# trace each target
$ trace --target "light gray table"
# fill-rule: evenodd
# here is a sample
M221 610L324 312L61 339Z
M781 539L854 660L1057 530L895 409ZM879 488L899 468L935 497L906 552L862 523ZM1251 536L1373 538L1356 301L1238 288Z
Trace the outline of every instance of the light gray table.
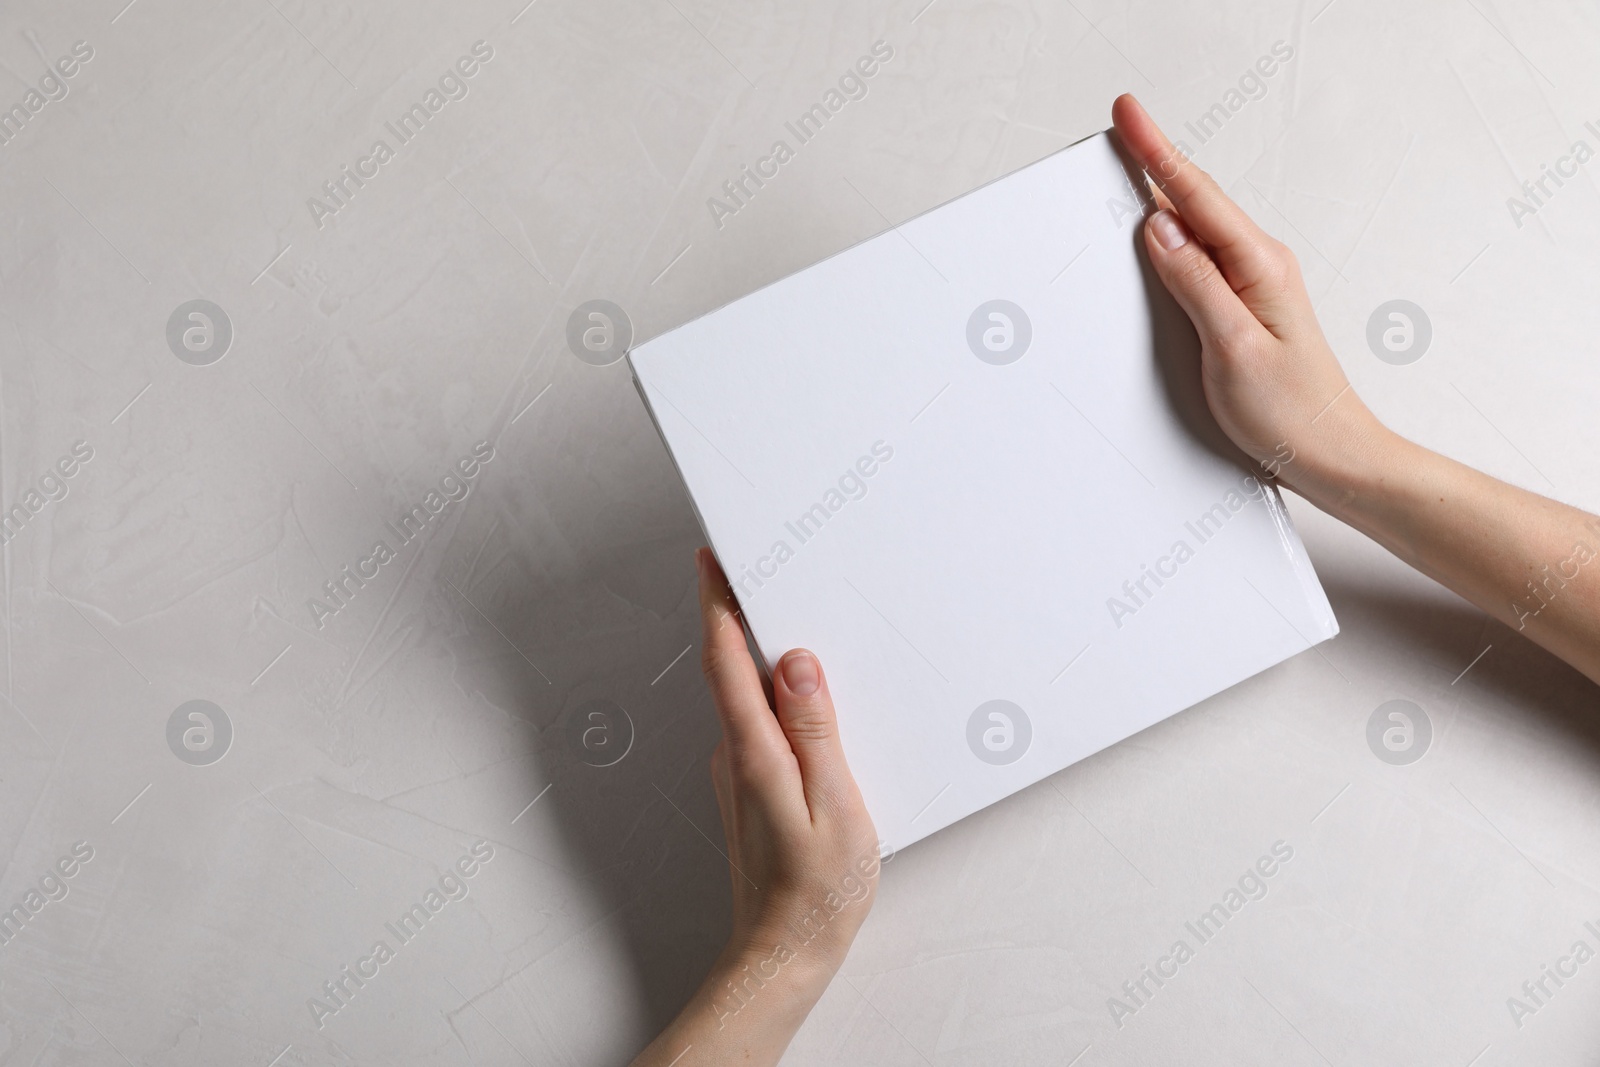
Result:
M726 932L726 875L706 763L716 729L696 668L692 513L621 363L595 367L568 351L566 319L585 300L613 300L644 338L1104 127L1113 95L1134 89L1247 209L1297 250L1326 329L1358 391L1395 428L1509 480L1597 507L1600 163L1563 163L1576 140L1600 151L1600 17L1592 3L1038 4L988 3L457 2L22 0L0 14L0 153L0 503L14 518L5 547L0 694L0 908L23 907L0 951L0 1064L596 1064L624 1062L684 998ZM1600 962L1589 962L1520 1019L1507 1006L1581 940L1600 949L1600 748L1593 686L1347 529L1301 506L1294 512L1344 627L1342 636L894 857L871 922L785 1062L797 1064L1582 1064L1600 1043ZM1124 992L1276 842L1291 850L1268 889L1137 1001ZM1432 734L1421 761L1392 766L1367 744L1369 717L1395 698L1424 708ZM1419 360L1395 366L1368 348L1368 318L1396 298L1422 308L1432 339ZM805 144L787 130L881 39L894 57ZM1243 77L1280 41L1294 53L1259 83ZM722 186L761 164L771 177L732 202ZM1545 165L1577 174L1528 198Z

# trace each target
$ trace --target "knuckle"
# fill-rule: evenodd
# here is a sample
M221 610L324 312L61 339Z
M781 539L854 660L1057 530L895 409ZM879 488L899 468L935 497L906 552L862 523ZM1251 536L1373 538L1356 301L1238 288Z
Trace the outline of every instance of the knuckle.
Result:
M1177 177L1183 167L1189 164L1188 158L1176 150L1166 154L1154 164L1153 175L1159 184L1163 184L1170 182Z
M1258 285L1251 287L1256 291L1274 298L1279 298L1292 288L1293 280L1291 268L1281 261L1271 260L1262 269Z
M769 745L744 741L730 745L728 759L729 778L738 793L746 793L768 789L781 778L785 769L784 763Z
M1218 353L1222 358L1222 369L1231 373L1247 372L1249 368L1256 364L1259 351L1258 336L1249 323L1239 318L1230 318L1215 328L1213 340Z
M793 744L820 744L831 740L834 734L834 719L819 707L810 707L791 711L785 718L785 731Z
M711 651L701 657L703 673L714 703L725 712L745 697L745 688L738 659L731 651Z
M1249 288L1255 296L1279 303L1290 300L1304 287L1298 259L1292 250L1281 242L1270 238L1260 247L1257 267Z
M1283 288L1290 284L1298 274L1299 264L1294 252L1284 243L1275 239L1270 239L1265 247L1266 279L1275 288Z
M1298 286L1301 281L1301 264L1298 255L1287 246L1283 246L1285 279L1290 286Z
M702 649L701 658L702 672L714 689L727 678L732 666L730 654L726 649L719 648L714 642L707 642Z
M739 781L753 757L752 747L748 739L737 734L724 733L720 747L722 752L722 769L728 776L730 781Z
M1175 267L1175 280L1183 289L1204 295L1205 291L1218 276L1217 267L1207 254L1195 250Z
M1252 352L1253 338L1247 327L1242 323L1231 319L1216 328L1214 332L1214 340L1221 353L1236 363L1247 360Z

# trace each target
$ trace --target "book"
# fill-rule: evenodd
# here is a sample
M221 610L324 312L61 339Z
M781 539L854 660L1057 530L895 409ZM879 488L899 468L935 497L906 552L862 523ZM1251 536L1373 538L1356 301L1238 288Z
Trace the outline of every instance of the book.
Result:
M1145 258L1140 222L1154 208L1146 184L1107 131L1079 142L634 347L627 357L638 389L684 482L708 541L726 573L767 671L792 647L810 647L821 659L834 696L844 748L886 851L903 847L1337 634L1337 622L1270 476L1228 443L1204 406L1196 334Z

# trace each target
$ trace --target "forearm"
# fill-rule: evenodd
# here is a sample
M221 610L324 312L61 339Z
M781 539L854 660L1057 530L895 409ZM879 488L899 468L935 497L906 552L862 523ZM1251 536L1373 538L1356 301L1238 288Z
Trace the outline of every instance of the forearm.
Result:
M1302 492L1316 505L1368 535L1403 560L1555 654L1600 684L1600 518L1500 481L1397 436L1372 420L1343 434L1341 459L1302 470Z
M633 1061L631 1067L693 1067L734 1063L756 1067L775 1066L826 986L825 977L802 972L795 955L780 947L766 955L747 960L724 953L693 997L669 1026Z

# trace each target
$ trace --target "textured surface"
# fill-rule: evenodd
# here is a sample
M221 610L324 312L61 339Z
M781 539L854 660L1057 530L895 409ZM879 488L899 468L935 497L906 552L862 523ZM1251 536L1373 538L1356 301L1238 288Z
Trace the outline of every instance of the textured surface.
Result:
M21 930L0 947L0 1062L24 1064L586 1064L624 1061L679 1004L725 934L726 876L706 766L716 727L695 668L691 510L621 364L594 367L567 350L565 320L584 300L614 300L645 338L1104 126L1114 93L1137 90L1174 133L1217 114L1196 158L1301 258L1319 313L1357 389L1397 429L1514 482L1597 508L1598 160L1514 213L1522 182L1600 147L1600 18L1592 4L1314 0L1310 5L909 3L365 3L31 2L0 11L0 106L24 108L0 155L0 508L23 507L4 548L0 725L0 907L23 906ZM1341 637L897 855L851 959L791 1049L791 1064L1473 1063L1580 1064L1600 1041L1600 961L1515 1021L1506 1002L1600 925L1600 740L1593 687L1347 529L1299 506L1294 513L1344 628ZM881 38L896 57L736 213L707 205ZM1433 724L1426 757L1395 767L1368 747L1368 718L1390 699L1413 700ZM1421 360L1392 366L1367 346L1368 317L1394 298L1425 308L1433 338ZM1280 841L1294 856L1203 946L1185 930ZM1194 953L1143 1005L1121 991L1187 937ZM347 965L373 975L320 1024L308 1002ZM406 143L387 129L433 88L438 108ZM1278 40L1295 50L1271 77L1228 95ZM342 205L321 192L347 166L369 174ZM223 309L232 339L182 311L197 298ZM46 73L81 40L93 54L58 83ZM420 903L430 918L404 943L387 927ZM370 575L336 602L322 590L347 567ZM391 529L416 505L426 532L407 540ZM490 58L440 82L482 40Z

